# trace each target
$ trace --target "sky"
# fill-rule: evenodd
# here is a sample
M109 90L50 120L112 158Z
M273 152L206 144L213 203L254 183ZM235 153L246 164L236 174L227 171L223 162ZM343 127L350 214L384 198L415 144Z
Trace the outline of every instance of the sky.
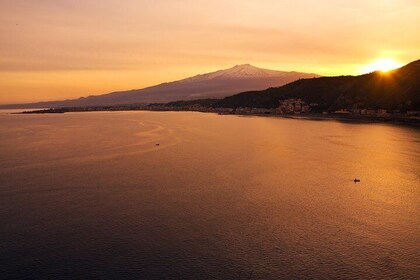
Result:
M366 66L380 59L391 59L401 64L406 64L420 58L420 0L232 0L76 0L0 0L0 104L65 99L144 87L243 64L249 63L255 66L274 70L307 72L330 76L360 74Z

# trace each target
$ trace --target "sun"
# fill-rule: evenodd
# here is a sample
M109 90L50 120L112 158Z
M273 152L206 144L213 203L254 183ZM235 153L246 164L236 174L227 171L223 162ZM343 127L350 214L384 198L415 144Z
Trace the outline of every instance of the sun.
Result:
M382 59L377 60L370 64L365 66L361 69L361 73L366 74L364 73L369 73L377 71L386 72L401 67L402 65L394 60L386 58Z

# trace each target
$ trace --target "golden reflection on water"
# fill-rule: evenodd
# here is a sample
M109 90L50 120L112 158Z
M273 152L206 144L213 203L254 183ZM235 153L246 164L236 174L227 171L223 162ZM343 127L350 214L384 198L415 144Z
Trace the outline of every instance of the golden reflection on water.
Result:
M420 131L416 128L379 124L356 124L331 121L309 121L262 117L244 117L194 113L116 112L99 112L56 115L0 116L0 213L3 220L13 226L0 231L7 243L5 253L14 256L14 237L18 237L33 246L24 232L31 227L31 234L44 242L43 232L59 230L61 235L52 235L47 243L52 249L42 257L44 262L53 264L61 258L54 250L77 237L81 251L88 248L102 252L93 256L93 265L113 271L114 266L102 267L102 263L118 264L118 260L124 260L123 268L138 259L145 274L132 273L133 277L152 275L160 278L166 275L161 268L166 266L180 275L201 278L209 274L216 278L234 278L241 273L256 275L262 279L296 278L320 278L331 275L337 278L408 278L417 276L420 263L419 249L420 223L419 218ZM100 246L111 243L110 236L126 254L112 253ZM169 265L166 260L170 256L178 261ZM353 183L354 177L361 178L361 183ZM73 226L81 230L74 233Z

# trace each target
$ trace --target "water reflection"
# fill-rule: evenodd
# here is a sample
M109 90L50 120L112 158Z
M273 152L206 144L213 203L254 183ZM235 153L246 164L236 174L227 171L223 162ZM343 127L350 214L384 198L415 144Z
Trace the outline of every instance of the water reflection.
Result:
M104 279L126 278L159 279L220 279L339 278L415 278L419 273L419 216L420 132L415 128L376 124L357 124L253 117L247 118L194 113L114 112L95 112L58 115L16 116L0 116L0 217L5 226L0 229L0 238L5 245L1 247L0 262L6 278L79 278L83 275ZM362 183L354 184L354 177L360 178Z

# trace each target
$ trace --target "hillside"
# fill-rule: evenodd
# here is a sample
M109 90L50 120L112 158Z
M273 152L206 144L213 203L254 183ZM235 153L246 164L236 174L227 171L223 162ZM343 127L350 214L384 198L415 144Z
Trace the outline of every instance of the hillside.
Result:
M277 108L280 100L295 98L299 98L308 103L319 103L318 110L335 110L345 108L349 109L354 108L370 108L375 109L382 108L390 110L420 110L420 59L400 68L386 73L378 72L357 76L324 77L309 79L303 79L293 82L281 87L271 88L261 91L250 91L237 94L223 99L216 103L214 106L219 107L232 108L243 107L266 108Z

